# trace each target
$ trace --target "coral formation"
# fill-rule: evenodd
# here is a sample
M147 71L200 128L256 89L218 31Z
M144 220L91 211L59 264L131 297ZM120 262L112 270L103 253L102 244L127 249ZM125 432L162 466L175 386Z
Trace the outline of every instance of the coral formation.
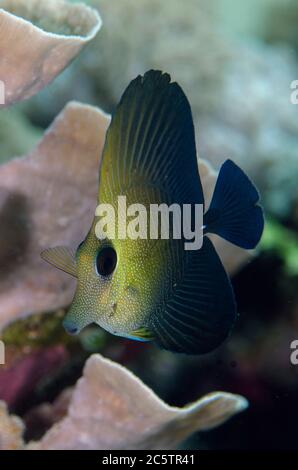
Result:
M1 110L0 117L0 139L1 143L0 150L0 162L3 163L8 160L13 156L18 156L29 152L39 141L42 135L42 131L30 123L22 113L14 109L10 108L10 109ZM13 136L13 139L10 137Z
M52 427L39 442L29 444L29 448L46 450L57 449L81 449L85 450L98 449L171 449L176 447L195 431L212 429L247 407L247 402L243 397L221 392L212 393L192 404L181 409L168 406L128 370L98 355L93 355L88 360L85 367L83 376L77 384L73 392L66 417Z
M181 409L168 406L135 376L125 368L97 354L91 356L86 363L83 376L72 390L67 388L54 404L41 404L35 413L52 425L40 441L29 442L25 447L22 438L25 426L20 419L9 415L4 401L0 403L0 450L25 448L33 450L76 449L92 450L107 449L171 449L176 447L194 432L208 430L223 423L234 415L246 409L248 404L244 397L222 392L214 392ZM30 417L34 420L34 413Z
M4 86L4 103L0 102L0 107L6 106L25 99L37 93L58 75L71 61L89 41L95 37L101 25L101 20L96 11L82 4L74 5L63 0L17 0L0 0L0 79Z
M22 436L24 428L22 421L17 417L8 415L8 413L6 404L4 402L0 402L0 450L14 450L19 449L23 447L23 443Z

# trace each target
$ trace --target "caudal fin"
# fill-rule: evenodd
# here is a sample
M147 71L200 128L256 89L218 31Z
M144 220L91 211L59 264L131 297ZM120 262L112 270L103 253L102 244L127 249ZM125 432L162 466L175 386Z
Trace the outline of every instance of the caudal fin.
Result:
M262 208L257 204L259 200L259 194L254 185L243 171L231 160L227 160L221 167L209 209L205 215L204 222L206 233L215 233L230 242L240 247L247 249L254 249L261 237L264 226L264 220Z

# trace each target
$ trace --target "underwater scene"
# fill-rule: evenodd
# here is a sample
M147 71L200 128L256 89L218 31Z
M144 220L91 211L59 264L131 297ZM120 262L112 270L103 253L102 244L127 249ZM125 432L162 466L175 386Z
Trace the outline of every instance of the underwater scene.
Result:
M298 0L184 0L0 0L0 450L172 451L183 461L169 461L167 455L148 464L174 463L193 464L193 452L214 451L297 450L298 386ZM134 466L135 460L122 461L110 454L106 463Z

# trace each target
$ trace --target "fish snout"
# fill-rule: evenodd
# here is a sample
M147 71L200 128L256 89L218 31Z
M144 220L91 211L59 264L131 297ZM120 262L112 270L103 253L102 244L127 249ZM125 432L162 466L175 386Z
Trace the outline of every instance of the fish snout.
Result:
M63 321L63 326L66 332L71 335L75 335L79 333L80 329L74 322L66 318Z
M71 335L76 335L80 333L84 328L95 322L97 317L96 313L91 309L86 310L86 308L82 309L79 303L77 304L74 303L70 308L62 322L64 328L67 333Z

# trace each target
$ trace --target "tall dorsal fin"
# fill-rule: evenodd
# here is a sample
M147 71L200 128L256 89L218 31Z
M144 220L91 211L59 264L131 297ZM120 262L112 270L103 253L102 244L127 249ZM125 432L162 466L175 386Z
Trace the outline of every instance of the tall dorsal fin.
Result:
M171 82L171 77L159 71L151 70L143 76L139 76L131 82L125 91L113 116L106 138L100 172L99 202L107 202L120 194L125 194L128 189L136 185L153 186L160 188L169 195L171 202L203 204L204 200L198 169L193 122L190 106L188 100L178 84Z

